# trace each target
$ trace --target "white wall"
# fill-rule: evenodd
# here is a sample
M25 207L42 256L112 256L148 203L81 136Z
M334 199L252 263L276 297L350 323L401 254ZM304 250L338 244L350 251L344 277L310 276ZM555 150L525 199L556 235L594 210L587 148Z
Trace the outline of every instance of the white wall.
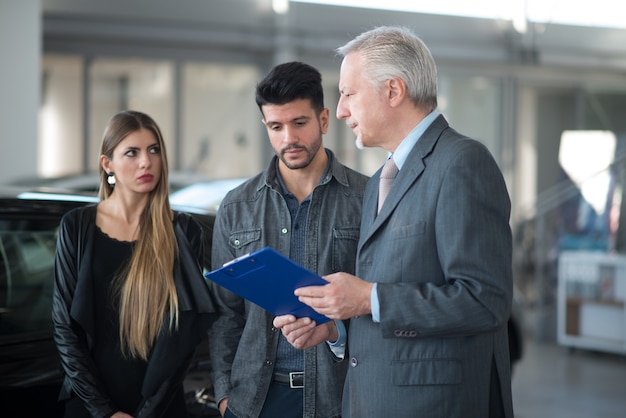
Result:
M22 176L31 175L37 172L37 157L38 116L40 96L41 36L41 0L0 0L0 170L0 184Z

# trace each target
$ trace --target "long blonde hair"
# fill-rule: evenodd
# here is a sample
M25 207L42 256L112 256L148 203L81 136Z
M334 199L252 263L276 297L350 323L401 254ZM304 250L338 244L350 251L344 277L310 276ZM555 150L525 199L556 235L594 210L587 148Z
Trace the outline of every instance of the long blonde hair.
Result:
M130 261L121 271L117 281L120 311L119 315L121 348L124 355L147 360L153 345L165 322L165 317L169 316L169 329L178 328L178 299L173 274L175 260L178 250L172 219L172 212L169 201L168 165L164 141L160 129L154 120L146 114L135 111L122 111L112 117L104 132L101 150L101 155L106 155L109 159L113 159L113 151L120 142L131 133L141 129L146 129L153 133L159 144L162 163L162 170L159 182L152 192L139 221L138 234ZM100 166L100 188L99 195L102 200L106 199L115 191L107 182L107 173Z

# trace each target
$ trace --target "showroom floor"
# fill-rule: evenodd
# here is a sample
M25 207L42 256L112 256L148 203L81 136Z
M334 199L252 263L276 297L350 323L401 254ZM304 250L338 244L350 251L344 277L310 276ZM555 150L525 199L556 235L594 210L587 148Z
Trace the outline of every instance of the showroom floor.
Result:
M575 349L560 346L553 342L537 342L528 338L525 347L525 356L515 367L512 384L515 418L622 418L626 416L626 356Z

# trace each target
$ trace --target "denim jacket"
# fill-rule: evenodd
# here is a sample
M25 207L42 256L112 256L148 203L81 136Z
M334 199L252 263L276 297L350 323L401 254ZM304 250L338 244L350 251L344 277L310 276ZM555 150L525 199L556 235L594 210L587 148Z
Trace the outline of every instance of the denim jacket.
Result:
M209 332L209 342L216 401L229 397L229 407L239 418L256 418L260 413L272 379L280 331L273 327L274 315L214 284L214 291L221 313ZM269 245L284 255L289 255L291 231L290 212L281 192L276 171L276 156L268 168L227 194L220 206L214 228L212 252L212 265L214 269L233 259ZM363 195L368 178L340 164L328 149L330 169L312 193L307 223L306 260L304 267L320 275L341 271L354 273ZM326 344L321 344L304 352L304 418L332 418L341 416L341 399L346 369L346 361L338 361Z

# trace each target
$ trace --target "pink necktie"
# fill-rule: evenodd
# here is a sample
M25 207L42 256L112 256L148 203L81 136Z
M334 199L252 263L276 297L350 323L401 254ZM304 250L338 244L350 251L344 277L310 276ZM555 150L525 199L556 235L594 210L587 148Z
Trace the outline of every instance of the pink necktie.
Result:
M378 208L378 213L379 213L388 194L390 190L392 183L396 176L398 172L398 168L392 158L391 156L385 163L382 170L380 177L379 187Z

